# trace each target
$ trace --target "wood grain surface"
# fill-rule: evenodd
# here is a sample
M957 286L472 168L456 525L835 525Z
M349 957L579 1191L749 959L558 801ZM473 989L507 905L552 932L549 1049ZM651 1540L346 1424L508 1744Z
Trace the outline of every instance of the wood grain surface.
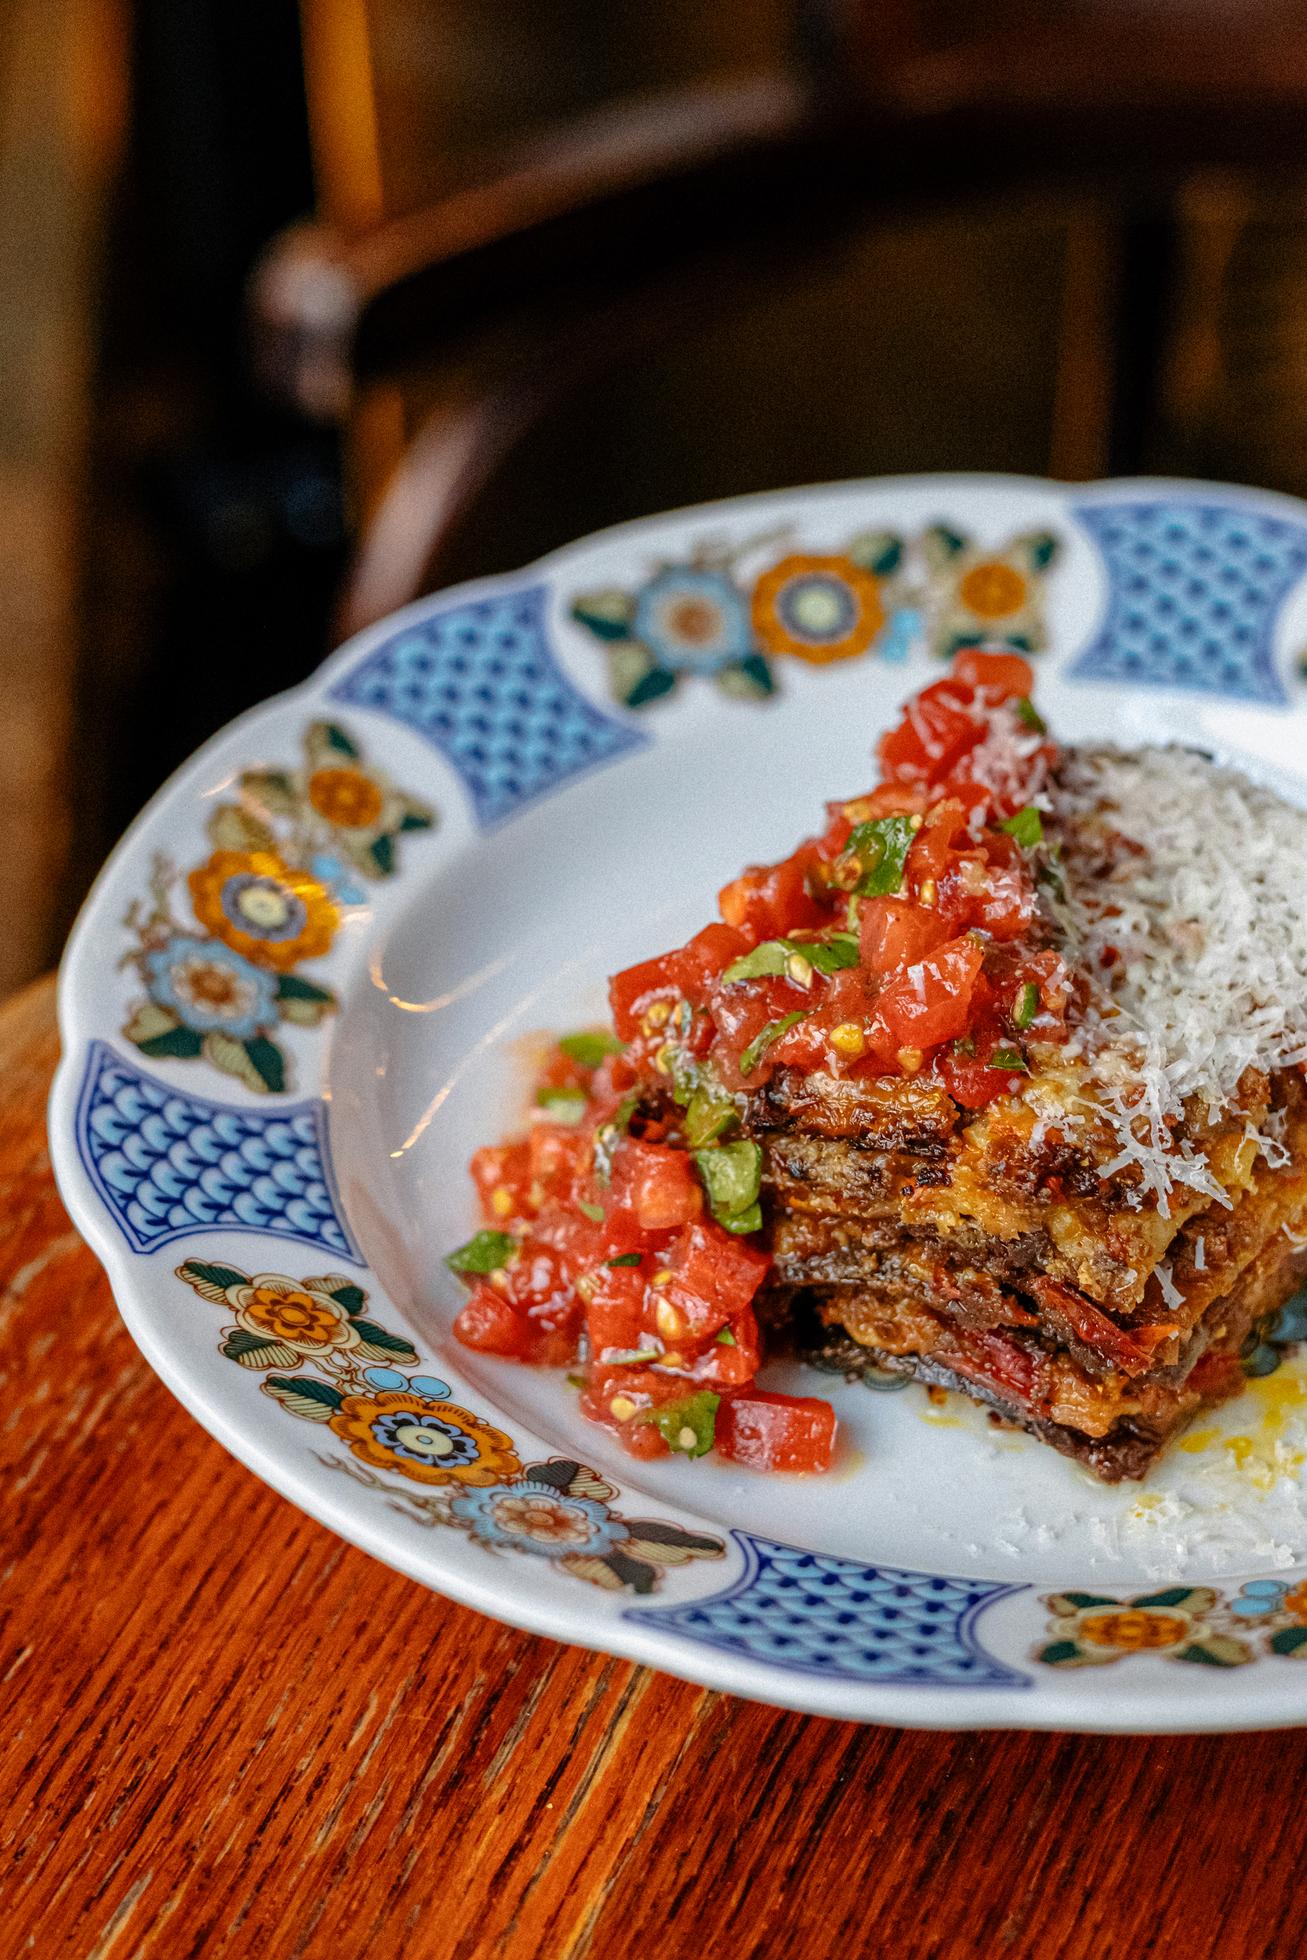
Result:
M498 1626L391 1573L298 1514L211 1442L152 1375L120 1324L98 1265L70 1228L49 1176L43 1109L56 1051L51 988L44 982L0 1011L0 1485L4 1584L0 1594L0 1960L190 1960L190 1956L397 1956L399 1960L716 1960L716 1956L1033 1956L1101 1960L1150 1955L1243 1960L1301 1952L1306 1734L1129 1740L1029 1735L931 1735L824 1722L747 1703Z

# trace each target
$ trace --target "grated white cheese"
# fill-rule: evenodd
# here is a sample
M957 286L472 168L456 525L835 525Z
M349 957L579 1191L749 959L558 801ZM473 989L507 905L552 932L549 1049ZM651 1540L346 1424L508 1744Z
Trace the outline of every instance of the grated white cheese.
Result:
M1092 1070L1097 1098L1119 1139L1120 1152L1105 1174L1135 1165L1143 1193L1156 1196L1165 1215L1168 1194L1178 1183L1228 1205L1200 1147L1172 1132L1186 1111L1205 1106L1213 1123L1227 1113L1246 1069L1274 1071L1307 1063L1307 906L1303 905L1302 868L1307 861L1307 815L1233 771L1189 751L1170 749L1065 751L1054 799L1055 828L1063 850L1064 893L1045 901L1071 963L1096 979L1097 991L1078 1030L1077 1045ZM1252 1134L1268 1156L1277 1148L1273 1133Z

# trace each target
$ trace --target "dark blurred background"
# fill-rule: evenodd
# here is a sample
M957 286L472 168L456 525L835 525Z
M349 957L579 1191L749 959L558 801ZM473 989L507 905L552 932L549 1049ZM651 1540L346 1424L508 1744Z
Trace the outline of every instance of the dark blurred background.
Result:
M892 471L1009 470L1082 478L1120 469L1200 474L1307 492L1307 50L1302 6L1259 0L825 0L0 0L0 827L0 990L48 965L105 850L165 775L230 715L308 673L345 627L430 584L509 567L590 528L659 508L789 482ZM672 107L630 107L661 90Z

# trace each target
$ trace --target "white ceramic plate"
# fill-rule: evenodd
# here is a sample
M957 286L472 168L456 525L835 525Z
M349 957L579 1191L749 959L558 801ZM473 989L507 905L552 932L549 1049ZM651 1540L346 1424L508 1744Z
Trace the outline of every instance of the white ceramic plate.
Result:
M872 744L899 704L966 639L1034 648L1041 707L1064 737L1196 742L1307 800L1307 505L1226 488L1156 481L1071 488L1014 478L922 477L807 489L701 508L611 530L517 574L425 600L343 648L306 686L249 714L208 745L155 799L103 872L67 950L59 1002L64 1051L50 1110L54 1165L68 1209L107 1267L124 1319L155 1369L209 1431L274 1487L341 1535L420 1581L501 1619L749 1696L830 1715L907 1724L1154 1731L1269 1726L1307 1719L1307 1398L1292 1358L1187 1440L1144 1485L1109 1490L1032 1440L995 1431L971 1405L829 1383L844 1440L827 1479L755 1476L711 1459L637 1464L580 1417L562 1379L462 1351L448 1331L463 1294L441 1259L476 1223L465 1161L521 1119L526 1038L602 1018L604 975L683 939L712 915L716 889L746 861L780 856L817 824L822 800L867 786Z

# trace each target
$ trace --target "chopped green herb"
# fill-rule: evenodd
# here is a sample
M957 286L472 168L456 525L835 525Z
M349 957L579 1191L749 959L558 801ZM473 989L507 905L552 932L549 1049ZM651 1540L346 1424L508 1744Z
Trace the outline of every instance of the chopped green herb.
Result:
M652 1422L672 1450L694 1457L702 1456L712 1448L715 1434L715 1418L721 1398L715 1392L704 1390L682 1400L665 1404L649 1412L647 1419Z
M639 1104L639 1092L634 1092L623 1099L608 1122L600 1126L595 1135L594 1162L594 1175L603 1184L609 1183L611 1179L613 1153L621 1139L628 1131L630 1122Z
M690 1098L685 1117L685 1134L688 1145L694 1150L716 1142L738 1123L738 1113L733 1102L723 1095L715 1095L701 1086L696 1089Z
M445 1263L455 1273L485 1275L506 1265L517 1250L517 1242L510 1234L490 1229L484 1229L477 1232L469 1241L446 1256Z
M859 896L890 895L901 889L906 858L915 833L910 817L898 815L873 820L856 825L845 851L857 860L861 872L853 892Z
M755 1141L741 1139L734 1142L694 1151L695 1163L707 1193L712 1214L719 1223L727 1225L740 1216L756 1208L761 1184L762 1150Z
M1032 848L1043 840L1043 827L1040 812L1034 805L1026 805L999 825L1000 829L1013 837L1016 842L1024 848Z
M631 1267L639 1267L643 1256L638 1252L634 1251L613 1257L606 1262L610 1268Z
M741 1055L739 1064L740 1074L746 1077L755 1071L771 1047L791 1028L806 1017L802 1010L794 1010L767 1024L749 1044Z
M971 1036L967 1035L954 1040L952 1044L953 1053L966 1057L974 1057L976 1050L975 1039Z
M602 1357L603 1365L635 1365L659 1359L662 1353L661 1348L645 1348L647 1349L604 1350Z
M608 1056L623 1052L623 1044L610 1032L602 1030L576 1032L560 1038L557 1045L562 1052L581 1067L588 1069L597 1069Z
M579 1124L585 1113L587 1098L581 1089L546 1087L538 1090L535 1099L537 1106L543 1110L555 1121L567 1124Z
M998 1070L1029 1072L1029 1064L1019 1050L1009 1047L1002 1047L994 1050L989 1060L988 1067Z
M859 929L860 920L857 894L852 894L847 898L846 911L846 926L849 932L856 935Z
M859 942L855 932L838 932L825 939L802 945L801 951L818 971L825 975L857 966L859 957Z
M603 1206L583 1200L577 1200L577 1209L593 1222L602 1223L605 1216Z
M569 1386L576 1390L583 1390L587 1385L585 1376L578 1373L568 1373L565 1378Z
M1047 725L1028 697L1021 697L1013 702L1014 711L1023 724L1041 735L1047 733Z
M715 1343L732 1347L739 1346L736 1338L729 1328L722 1328L715 1337Z
M763 942L727 966L722 975L722 981L726 984L765 976L782 974L794 949L789 940L777 939Z
M726 984L767 976L780 976L786 972L790 961L796 956L805 959L818 971L826 975L857 964L858 948L856 935L841 932L829 939L798 942L790 939L780 939L765 941L729 965L721 976Z
M1020 1029L1026 1029L1033 1023L1039 1007L1039 991L1036 983L1028 982L1022 985L1017 993L1012 1015L1014 1024Z
M745 1210L732 1216L723 1218L719 1221L726 1230L738 1235L743 1235L761 1230L763 1221L760 1204L756 1201Z

